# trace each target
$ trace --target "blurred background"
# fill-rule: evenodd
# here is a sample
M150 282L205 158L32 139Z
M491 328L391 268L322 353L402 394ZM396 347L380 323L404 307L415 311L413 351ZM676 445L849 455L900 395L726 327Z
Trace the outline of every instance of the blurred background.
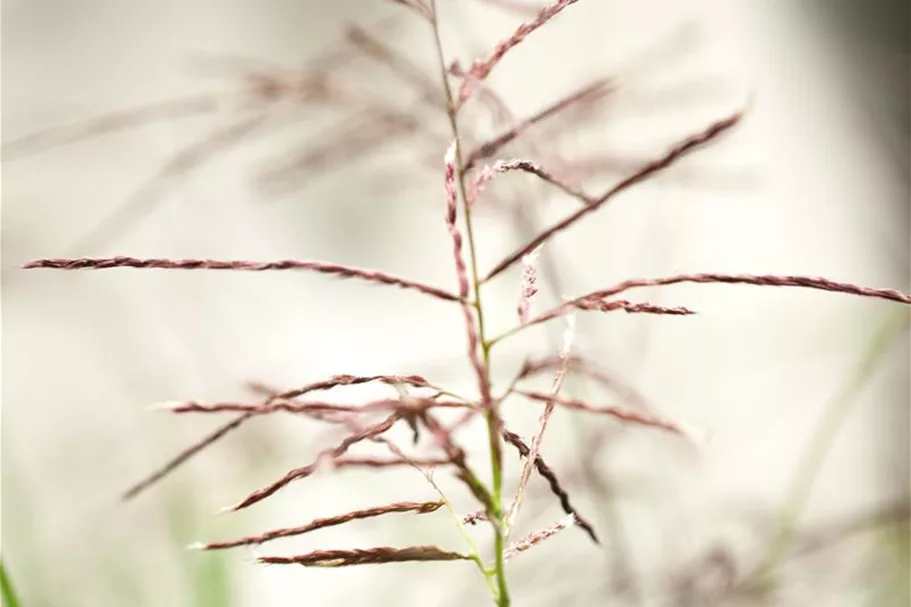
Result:
M177 400L253 400L249 380L287 389L338 374L419 374L464 393L474 388L458 309L416 294L302 273L86 272L20 271L21 264L39 257L116 255L234 259L319 259L378 269L455 289L450 242L444 226L442 159L450 138L446 118L431 102L440 82L428 24L396 2L4 0L2 27L2 307L2 556L4 575L24 606L481 605L490 599L474 567L460 563L390 565L329 570L256 565L255 554L292 554L316 549L425 544L462 549L462 539L446 512L365 520L259 548L212 553L186 551L191 542L228 539L392 501L435 499L425 479L411 470L322 472L241 513L217 517L218 511L338 442L339 431L290 416L253 419L129 502L120 494L227 419L149 411L152 404ZM743 286L683 285L642 291L642 300L699 310L690 318L591 313L578 315L575 351L601 378L571 375L565 394L594 402L644 405L705 431L697 449L662 433L558 409L542 452L603 539L600 547L572 528L508 563L515 605L909 605L909 313L896 304L828 293ZM909 289L909 9L906 1L626 2L580 1L508 55L487 81L493 93L467 103L462 123L474 145L590 82L607 78L606 92L541 123L499 156L532 158L592 192L600 192L685 137L750 104L745 122L729 136L620 198L544 247L535 309L629 278L700 272L819 275L874 287ZM481 267L488 267L578 203L518 173L497 179L483 194L475 217ZM439 0L446 57L467 66L534 13L532 1ZM526 358L557 354L563 324L532 329L494 351L494 380L503 387ZM484 293L493 334L514 325L520 271L501 275ZM563 515L544 482L533 478L519 533L547 527ZM504 413L511 427L529 437L541 407L515 400ZM484 431L474 425L459 437L479 467L485 460ZM776 591L759 596L749 583L760 564L774 564ZM473 505L444 470L437 476L463 514ZM388 386L330 394L344 403L388 395ZM506 488L514 487L521 467L510 453ZM487 526L473 531L482 551L491 549Z

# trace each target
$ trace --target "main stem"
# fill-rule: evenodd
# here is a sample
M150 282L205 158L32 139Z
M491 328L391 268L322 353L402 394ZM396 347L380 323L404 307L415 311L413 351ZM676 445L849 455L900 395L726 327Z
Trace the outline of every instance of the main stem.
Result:
M470 209L468 203L458 125L457 112L454 106L452 91L449 83L445 58L438 25L436 1L431 0L432 20L435 43L440 71L445 94L448 116L452 134L456 142L455 166L465 220L467 241L470 258L474 305L476 311L478 327L478 335L481 346L483 363L487 371L487 382L490 375L490 345L486 339L483 309L480 290L481 282L479 276L475 243ZM491 457L492 489L492 510L488 517L494 530L495 570L497 589L496 602L499 607L509 607L511 601L505 575L505 542L502 501L502 466L498 417L495 413L493 403L485 403L489 406L485 413Z

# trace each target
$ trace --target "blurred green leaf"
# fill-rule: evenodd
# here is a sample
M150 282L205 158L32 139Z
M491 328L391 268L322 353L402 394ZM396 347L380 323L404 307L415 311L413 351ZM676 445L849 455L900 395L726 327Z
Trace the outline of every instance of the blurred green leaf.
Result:
M165 505L175 551L186 564L185 570L191 572L189 582L193 598L190 604L194 607L230 607L233 603L233 594L228 562L226 554L215 552L186 551L186 546L197 540L204 526L201 513L209 511L202 507L197 490L192 484L186 483L169 493Z
M193 580L194 599L193 606L198 607L229 607L232 603L232 596L229 569L225 556L219 553L204 553L189 556L198 558L194 571Z
M3 607L19 607L22 605L17 596L10 578L7 571L5 563L0 560L0 591L2 591Z

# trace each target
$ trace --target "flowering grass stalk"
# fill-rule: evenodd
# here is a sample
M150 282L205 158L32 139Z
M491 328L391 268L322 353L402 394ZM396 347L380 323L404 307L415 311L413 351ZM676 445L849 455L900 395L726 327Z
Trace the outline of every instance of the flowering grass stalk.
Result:
M435 546L382 546L351 550L318 550L302 555L260 557L259 563L330 568L403 562L472 561L481 573L497 607L511 606L505 562L570 526L580 527L597 544L596 530L571 502L567 488L541 454L549 421L561 409L608 416L624 424L650 427L688 438L691 433L680 423L657 414L636 391L621 389L626 404L601 406L559 394L566 375L576 373L613 388L622 384L570 350L571 331L557 356L525 363L504 391L494 391L493 347L528 328L583 311L635 313L679 317L695 314L691 309L616 298L629 289L686 283L808 288L911 304L911 296L896 290L870 288L819 277L707 273L630 280L579 296L534 316L530 311L541 279L535 266L541 247L624 192L674 165L679 159L715 141L739 124L745 113L735 112L686 137L657 158L640 164L607 191L594 195L568 182L558 169L542 167L541 159L495 159L482 166L505 146L524 139L532 125L611 92L605 78L558 100L469 151L461 108L474 92L505 118L512 118L499 96L483 81L507 53L578 0L557 0L543 9L464 70L448 60L441 38L437 0L396 0L432 28L440 81L439 89L410 62L365 30L350 28L346 41L375 61L383 64L420 95L422 109L445 113L450 129L447 151L434 147L435 157L442 159L442 186L437 193L453 259L456 288L454 292L384 272L320 261L227 261L211 259L141 259L133 257L41 259L25 264L25 269L78 270L131 269L246 271L306 271L412 291L460 308L477 394L459 395L418 375L338 375L286 391L252 385L262 400L209 403L186 401L158 407L175 414L215 415L228 412L242 413L189 447L126 492L124 498L133 499L201 451L256 417L279 414L294 415L345 430L345 438L225 509L238 512L274 496L290 484L326 470L364 466L377 472L406 465L419 471L439 495L437 501L405 501L323 517L306 524L195 546L207 551L250 545L391 514L430 514L441 509L449 511L470 548L466 553ZM484 273L478 266L476 227L471 217L488 185L501 174L514 171L557 190L582 206L535 235ZM356 96L333 80L325 65L308 74L247 74L255 84L248 91L271 103L283 95L294 94L350 103ZM488 335L481 287L521 260L524 267L515 326L496 336ZM508 537L534 473L544 479L566 516L555 524L508 546ZM392 138L420 131L421 121L396 109L368 106L384 117L377 131L353 134L355 144L382 144ZM488 483L472 468L456 433L479 415L484 419L490 474ZM508 399L544 404L537 429L530 441L508 429L504 419ZM374 382L390 390L389 396L366 402L335 403L311 398L313 392L335 390ZM475 511L460 516L432 477L438 467L452 472L475 501ZM348 152L353 141L343 137L323 148L300 155L311 166L325 167ZM504 459L509 448L525 461L510 506L505 508ZM201 161L202 152L222 140L201 142L168 165L175 172ZM209 110L209 97L157 107L156 111L194 113ZM413 431L415 453L408 453L387 434L404 423ZM480 550L464 526L484 522L493 534L491 544ZM348 450L366 441L387 448L391 457L354 456ZM531 390L524 383L543 372L554 373L550 392ZM445 423L435 415L443 409L462 411L455 423ZM116 121L95 123L108 131L121 125ZM16 144L20 152L36 142L25 138ZM434 146L440 135L423 131ZM83 136L79 130L67 134L66 141ZM461 79L455 90L450 78Z

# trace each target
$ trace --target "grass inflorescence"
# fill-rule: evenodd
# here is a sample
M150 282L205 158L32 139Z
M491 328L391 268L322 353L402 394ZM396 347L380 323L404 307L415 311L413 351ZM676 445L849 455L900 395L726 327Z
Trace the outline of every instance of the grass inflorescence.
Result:
M463 111L472 101L497 103L484 81L500 62L528 37L568 10L578 0L561 0L547 5L466 68L447 54L440 30L440 11L436 0L401 0L397 1L433 33L438 74L427 74L365 27L346 30L347 50L361 52L397 75L405 85L417 92L424 108L445 116L450 132L443 138L430 131L425 139L434 144L440 181L437 198L451 253L455 278L453 291L383 272L320 261L229 261L209 259L141 259L133 257L41 259L26 263L25 269L82 270L131 269L247 271L259 272L302 271L408 290L460 308L466 343L465 354L474 375L475 394L459 395L418 375L341 375L297 388L282 391L255 384L256 400L209 403L191 401L167 404L158 408L180 415L241 414L187 448L123 494L132 500L200 452L256 416L291 414L344 430L346 437L267 485L252 491L226 510L242 511L325 469L364 467L377 472L400 466L415 468L439 491L431 476L434 469L450 470L476 502L476 511L457 513L445 494L435 501L396 502L319 518L306 524L233 539L197 544L195 549L216 550L263 544L276 539L392 514L417 515L449 510L459 527L487 524L492 542L481 551L468 536L466 553L439 546L382 546L348 550L324 549L301 555L259 557L257 562L327 568L403 562L473 561L485 579L497 606L508 607L511 602L505 562L567 528L577 526L597 544L596 527L584 513L578 511L558 473L541 456L549 420L563 410L602 416L691 439L693 434L685 425L654 412L631 390L627 402L605 405L560 395L566 375L576 373L613 386L618 382L572 351L574 314L619 312L685 317L697 312L688 308L617 298L630 289L685 283L727 284L814 289L911 304L911 295L810 276L705 273L634 279L600 288L534 315L530 313L537 289L539 252L552 240L637 185L641 184L735 129L747 116L741 109L697 128L658 157L642 163L605 191L590 194L543 161L523 158L490 159L508 145L523 139L536 126L585 104L597 103L613 90L610 79L601 79L556 100L528 118L518 119L497 135L471 146ZM578 202L578 208L536 234L489 268L481 268L477 253L478 231L472 216L489 183L508 172L520 172ZM506 390L498 392L493 369L495 347L522 331L565 317L571 319L560 352L547 360L527 360ZM332 149L310 150L268 173L272 180L289 171L324 167L335 158L423 128L420 123L387 107L374 114L374 130L357 132L357 138L330 137ZM247 98L266 100L289 94L325 100L345 99L345 91L325 68L345 61L339 55L316 70L295 76L279 72L248 75ZM491 335L484 319L488 305L481 288L521 261L523 281L517 288L516 325L502 334ZM555 523L514 542L510 536L534 472L545 481L565 514ZM139 116L210 111L216 99L205 97L143 110L135 110L95 123L95 129L112 130ZM490 480L472 465L455 432L477 418L483 420ZM536 433L529 439L509 430L506 423L507 401L514 398L542 406ZM368 402L337 403L314 399L312 394L367 383L380 383L391 389L388 397ZM511 497L504 481L504 460L517 455L523 461L520 478ZM354 445L371 441L388 451L388 457L358 457L347 454ZM405 424L415 436L409 451L388 437L391 429ZM24 153L53 135L45 134L9 146L6 152ZM554 374L549 392L527 388L526 381L545 373ZM59 134L59 142L71 142L85 136L86 126ZM444 409L462 413L456 422L448 423L437 414ZM182 171L193 158L171 168Z

